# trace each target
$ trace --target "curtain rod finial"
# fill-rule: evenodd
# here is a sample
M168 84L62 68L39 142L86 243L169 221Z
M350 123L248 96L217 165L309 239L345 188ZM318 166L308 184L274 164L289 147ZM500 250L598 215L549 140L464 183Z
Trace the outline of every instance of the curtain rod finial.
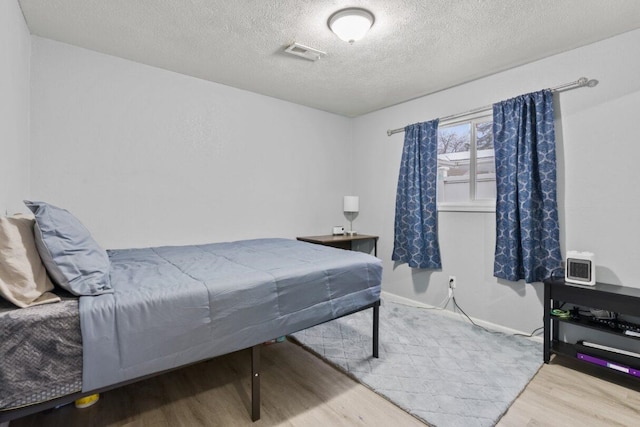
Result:
M584 86L592 88L598 85L599 81L595 79L589 79L585 77L582 77L578 79L577 83L580 87L584 87Z

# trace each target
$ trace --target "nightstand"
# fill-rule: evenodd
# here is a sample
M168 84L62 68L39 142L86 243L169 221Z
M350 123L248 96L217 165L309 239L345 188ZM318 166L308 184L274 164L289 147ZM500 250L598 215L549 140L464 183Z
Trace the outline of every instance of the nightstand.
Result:
M327 246L349 250L353 250L353 241L372 241L374 245L374 256L377 256L377 246L378 236L358 234L356 235L329 235L313 236L297 237L297 240Z

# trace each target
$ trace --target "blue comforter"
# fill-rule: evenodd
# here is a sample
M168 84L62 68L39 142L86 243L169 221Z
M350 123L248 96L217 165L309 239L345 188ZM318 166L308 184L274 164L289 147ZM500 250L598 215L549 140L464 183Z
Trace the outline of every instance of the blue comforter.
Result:
M83 344L83 391L89 391L131 379L253 346L263 341L288 334L337 317L379 300L382 269L380 260L364 253L347 251L285 239L260 239L254 240L181 247L166 247L109 251L111 263L111 281L115 293L80 298L80 313Z

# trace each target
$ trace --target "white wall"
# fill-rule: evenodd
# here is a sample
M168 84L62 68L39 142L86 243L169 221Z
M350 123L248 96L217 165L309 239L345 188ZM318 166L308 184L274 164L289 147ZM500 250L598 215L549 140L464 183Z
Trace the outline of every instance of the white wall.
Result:
M354 192L362 197L358 228L363 231L380 234L379 254L384 260L384 291L434 306L446 297L448 275L457 275L456 300L470 316L515 329L528 332L542 325L542 284L511 283L493 278L493 255L495 243L495 213L441 212L439 216L439 234L443 264L442 271L433 272L408 269L405 265L394 268L390 259L393 243L394 204L403 133L387 137L386 130L469 110L521 94L576 80L582 76L600 80L598 87L572 90L557 95L556 112L560 117L556 125L558 145L559 205L562 249L588 250L596 253L598 281L640 287L635 268L640 260L640 193L637 174L640 151L637 126L640 107L640 30L610 39L354 119L354 149L356 157L366 160L358 163L354 180Z
M31 44L29 33L17 0L5 0L0 2L0 151L0 214L21 212L27 211L21 201L29 196L29 75Z
M350 119L248 92L105 55L34 36L31 80L32 144L31 156L33 197L64 207L80 218L102 245L108 248L210 242L259 237L287 237L328 233L333 225L346 223L342 211L342 196L350 192L350 164L345 154L350 148L352 136Z
M439 215L443 270L432 273L391 264L395 194L403 134L387 137L386 130L463 111L528 92L574 80L583 75L601 80L597 88L572 90L557 95L558 174L562 249L591 250L597 254L599 281L640 287L632 268L640 257L640 227L636 218L640 202L634 171L640 149L636 141L635 116L640 109L640 54L640 31L636 31L357 118L350 119L39 38L32 37L31 123L31 186L33 197L64 206L80 217L106 248L191 243L268 236L292 236L328 232L331 226L346 223L340 209L343 194L360 195L361 211L353 226L360 232L381 235L378 254L385 261L384 290L423 303L436 304L446 296L447 276L458 276L457 301L470 316L522 331L530 331L542 324L542 286L496 280L492 274L495 239L494 213L444 212Z

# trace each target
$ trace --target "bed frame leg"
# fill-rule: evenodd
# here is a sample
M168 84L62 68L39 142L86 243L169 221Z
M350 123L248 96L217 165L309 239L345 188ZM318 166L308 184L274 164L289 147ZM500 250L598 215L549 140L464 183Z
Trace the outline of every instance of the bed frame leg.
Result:
M379 311L380 305L379 303L373 307L373 358L379 358L379 354L378 350L379 344Z
M252 421L256 421L260 419L260 350L260 345L256 345L252 347L251 353L252 377L251 383L252 393L252 414L251 412Z

